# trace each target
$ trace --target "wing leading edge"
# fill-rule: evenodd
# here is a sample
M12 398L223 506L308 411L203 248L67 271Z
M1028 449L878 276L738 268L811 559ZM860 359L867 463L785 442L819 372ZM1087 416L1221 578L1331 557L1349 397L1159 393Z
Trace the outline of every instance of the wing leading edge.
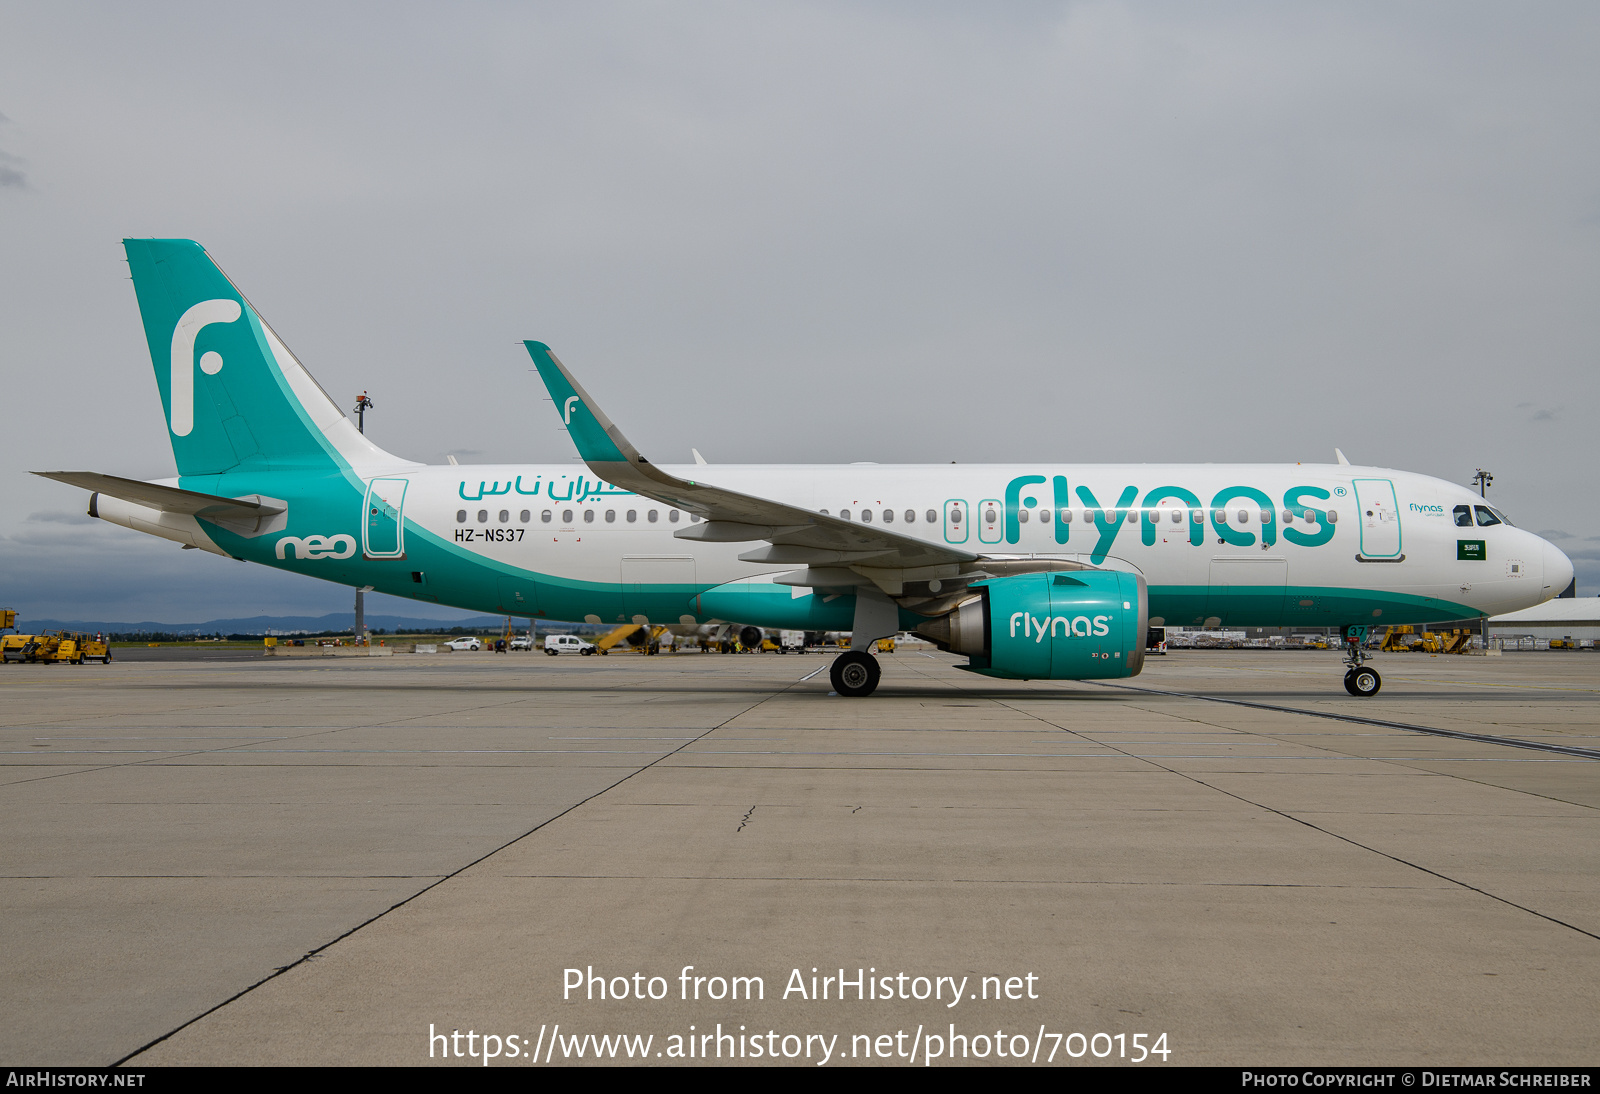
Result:
M671 475L650 462L632 445L545 344L527 340L526 347L585 463L597 476L618 487L687 511L704 519L674 533L677 538L707 542L765 542L769 545L740 555L744 561L808 566L807 570L781 576L780 583L816 587L874 585L893 598L905 595L904 584L959 578L980 557L976 554L766 499Z

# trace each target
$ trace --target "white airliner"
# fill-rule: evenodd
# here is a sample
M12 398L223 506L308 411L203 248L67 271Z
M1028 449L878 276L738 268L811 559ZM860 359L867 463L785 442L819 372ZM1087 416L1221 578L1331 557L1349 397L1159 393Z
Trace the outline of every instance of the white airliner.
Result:
M148 483L92 472L40 473L91 490L90 515L194 547L336 582L468 609L548 619L697 625L726 620L775 629L852 631L852 647L833 662L830 679L840 695L871 695L880 680L872 642L908 629L970 659L962 668L993 677L1078 679L1128 677L1141 671L1149 625L1340 626L1347 640L1346 690L1365 697L1382 684L1359 645L1365 627L1499 615L1551 599L1573 579L1570 560L1463 487L1421 475L1345 463L1268 465L658 466L639 453L543 343L525 343L586 466L425 466L391 455L364 438L197 243L181 240L125 240L180 478Z

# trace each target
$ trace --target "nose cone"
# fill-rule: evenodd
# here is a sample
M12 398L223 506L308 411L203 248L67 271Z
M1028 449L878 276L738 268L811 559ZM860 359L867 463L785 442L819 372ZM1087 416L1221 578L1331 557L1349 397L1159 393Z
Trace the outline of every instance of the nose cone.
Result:
M1546 540L1541 539L1542 549L1544 590L1547 597L1554 597L1565 591L1574 579L1574 569L1571 560L1558 548Z

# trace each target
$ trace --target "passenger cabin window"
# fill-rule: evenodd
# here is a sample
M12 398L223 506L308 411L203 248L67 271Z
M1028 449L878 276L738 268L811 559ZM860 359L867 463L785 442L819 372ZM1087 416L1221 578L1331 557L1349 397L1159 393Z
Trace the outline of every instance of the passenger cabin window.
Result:
M935 510L931 509L926 511L926 519L928 523L937 523L937 514Z
M893 523L894 519L894 511L887 509L885 509L882 514L883 523Z
M616 518L616 510L606 510L604 516L604 518L607 523L614 523Z
M636 522L637 518L637 511L633 510L629 510L626 514L626 520L630 523Z
M1051 511L1047 509L1041 509L1038 515L1040 522L1047 525L1051 519Z
M1293 518L1293 514L1291 510L1285 509L1282 513L1282 519L1285 524L1292 523Z
M1130 509L1126 514L1126 519L1127 523L1135 523L1138 521L1139 517L1138 511Z
M1183 517L1183 511L1179 509L1173 509L1170 513L1171 522L1175 524L1181 524Z
M840 519L847 521L851 520L851 511L847 509L842 509L839 514Z
M553 513L549 510L545 510L541 512L541 521L544 523L549 523L553 518Z
M950 521L952 524L959 525L962 519L962 514L960 508L952 508L950 512Z
M1021 523L1027 523L1030 519L1030 514L1028 510L1019 510L1017 516L1018 521Z
M1248 524L1249 511L1245 509L1239 509L1237 512L1237 519L1240 524Z
M679 521L679 511L675 509L668 511L668 521L671 523L675 523Z
M529 523L531 516L531 512L528 510L524 510L520 512L519 518L521 523Z
M1478 527L1497 525L1502 522L1489 507L1482 505L1476 505L1474 508L1476 513Z
M509 521L510 515L508 510L500 510L498 519L500 523L508 523Z
M658 521L658 512L655 510L649 510L647 516L647 521L653 523Z
M1216 523L1225 524L1227 521L1227 514L1225 509L1215 509L1212 513L1212 518Z
M1271 523L1273 518L1272 510L1266 509L1262 509L1259 515L1260 521L1263 525Z
M865 523L870 523L872 520L872 514L870 510L864 509L861 512L861 521Z
M586 523L592 523L594 520L594 510L590 509L583 510L583 518Z
M1331 509L1326 511L1326 523L1333 524L1337 523L1338 518L1337 511Z
M458 523L465 523L467 520L467 510L458 510L456 517Z
M477 516L477 521L480 523L487 523L488 519L488 510L479 510Z
M1469 528L1473 526L1472 514L1470 505L1463 504L1453 507L1453 518L1456 526Z
M985 518L986 522L992 524L997 521L997 512L992 508L988 508L985 513Z
M1073 519L1073 511L1070 509L1061 509L1059 512L1059 516L1062 523L1071 523Z
M574 514L572 510L562 510L561 522L565 525L571 525L573 522L573 518Z
M914 523L916 519L916 514L914 510L907 509L904 514L904 519L907 524ZM930 513L930 519L932 516L931 511Z

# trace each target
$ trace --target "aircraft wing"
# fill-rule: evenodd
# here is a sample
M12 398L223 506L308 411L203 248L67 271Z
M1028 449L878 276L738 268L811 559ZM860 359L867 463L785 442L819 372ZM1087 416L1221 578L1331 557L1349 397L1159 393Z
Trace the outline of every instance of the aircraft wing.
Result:
M160 511L195 516L237 531L242 535L253 536L281 525L273 519L287 512L287 503L280 500L253 495L239 498L231 498L87 471L54 471L33 474Z
M825 586L874 583L891 596L901 596L903 583L954 578L980 556L970 552L929 542L872 525L864 525L779 502L668 474L641 455L545 344L527 340L526 346L583 460L597 476L621 488L698 515L705 521L676 531L677 538L707 542L767 542L769 546L741 554L744 561L805 565L812 570L784 583Z

